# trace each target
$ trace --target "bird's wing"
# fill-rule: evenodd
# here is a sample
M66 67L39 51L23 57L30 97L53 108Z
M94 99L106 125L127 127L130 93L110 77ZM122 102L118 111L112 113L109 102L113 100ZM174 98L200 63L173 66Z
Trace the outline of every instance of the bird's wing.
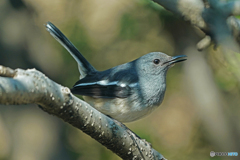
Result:
M96 81L98 82L82 83L77 84L71 89L72 93L81 95L94 97L99 98L124 98L128 97L131 93L131 89L129 86L125 86L121 84L117 84L119 83L117 81L111 82L104 84L106 82L102 81Z
M100 73L100 77L99 75L89 75L84 78L79 80L73 87L72 90L71 88L72 93L80 95L89 96L99 98L125 98L129 96L133 93L133 89L137 83L137 77L129 73L127 73L132 75L128 76L125 74L119 75L122 73L118 72L117 75L110 76L112 75L107 73L108 77L102 77L102 75L107 75L104 73Z

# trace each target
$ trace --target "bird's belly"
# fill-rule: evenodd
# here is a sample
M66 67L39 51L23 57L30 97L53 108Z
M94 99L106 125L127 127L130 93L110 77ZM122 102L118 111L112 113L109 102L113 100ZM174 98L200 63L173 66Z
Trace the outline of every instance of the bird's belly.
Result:
M153 107L145 106L141 106L135 101L128 101L125 99L120 98L108 99L96 98L85 96L83 96L84 100L99 111L121 122L131 122L136 120L150 113L153 109L153 108L157 108L155 106Z

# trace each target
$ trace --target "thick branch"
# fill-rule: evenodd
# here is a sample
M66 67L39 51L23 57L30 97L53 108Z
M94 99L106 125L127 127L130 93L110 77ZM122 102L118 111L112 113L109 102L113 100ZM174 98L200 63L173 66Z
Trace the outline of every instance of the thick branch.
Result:
M35 69L25 70L18 69L14 70L6 67L0 66L0 104L8 105L9 104L27 104L34 103L40 105L43 110L62 119L66 122L80 129L124 159L145 159L143 160L152 159L165 159L162 155L152 148L147 141L141 139L128 129L122 124L114 120L99 112L88 104L71 94L70 90L66 87L64 87L52 81L43 74Z

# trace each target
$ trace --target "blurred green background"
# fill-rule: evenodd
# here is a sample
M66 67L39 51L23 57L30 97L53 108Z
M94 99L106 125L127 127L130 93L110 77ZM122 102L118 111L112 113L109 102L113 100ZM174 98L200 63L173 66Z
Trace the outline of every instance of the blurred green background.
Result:
M148 0L53 0L49 1L45 0L0 0L0 65L21 69L35 68L41 71L53 80L65 86L70 87L78 80L79 75L76 63L69 53L45 30L44 24L49 21L56 25L75 45L96 69L104 70L117 65L128 62L152 51L158 51L173 55L188 54L188 60L171 68L167 76L167 90L163 104L150 115L138 121L125 124L142 138L150 142L154 148L168 159L184 160L213 160L236 159L240 157L210 157L210 151L221 152L228 152L232 151L240 153L240 84L239 75L234 74L236 69L227 63L221 51L210 48L202 52L196 50L195 45L204 36L201 32L186 22L167 11L158 5ZM36 105L14 106L6 106L0 105L0 160L114 160L121 159L87 135L59 119L40 110ZM236 54L236 58L239 62L240 56Z

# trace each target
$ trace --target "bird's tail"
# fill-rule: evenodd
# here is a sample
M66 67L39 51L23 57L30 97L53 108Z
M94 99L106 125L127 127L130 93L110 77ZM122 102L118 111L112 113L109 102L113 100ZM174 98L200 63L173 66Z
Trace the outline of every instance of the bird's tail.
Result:
M58 28L50 22L47 22L46 27L47 31L49 31L52 36L70 53L77 62L78 63L79 71L82 77L84 77L89 74L96 72L96 70L82 55L78 50Z

